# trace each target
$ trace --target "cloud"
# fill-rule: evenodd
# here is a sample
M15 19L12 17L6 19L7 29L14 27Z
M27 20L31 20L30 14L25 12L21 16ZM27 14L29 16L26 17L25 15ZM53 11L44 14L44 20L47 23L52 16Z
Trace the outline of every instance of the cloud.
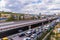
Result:
M31 13L37 14L41 12L42 13L46 13L55 12L57 10L60 10L60 6L58 5L60 5L60 1L58 0L1 0L0 3L0 11L6 11L17 12L21 13L20 12L25 13L29 13L33 14ZM59 11L57 11L57 12L58 12Z
M40 2L39 4L32 4L25 6L22 10L22 12L30 13L34 13L37 14L41 12L42 10L42 12L46 10L47 10L47 6L43 5L42 6Z
M37 4L41 2L41 0L32 0L34 1L30 0L14 0L10 1L12 0L7 0L7 4L5 6L6 9L9 9L14 12L21 12L21 11L24 7L28 5Z
M5 0L0 0L0 11L10 11L10 9L5 8L5 7L7 3L7 1Z
M0 1L0 7L1 7L5 6L6 2L7 1L1 0Z

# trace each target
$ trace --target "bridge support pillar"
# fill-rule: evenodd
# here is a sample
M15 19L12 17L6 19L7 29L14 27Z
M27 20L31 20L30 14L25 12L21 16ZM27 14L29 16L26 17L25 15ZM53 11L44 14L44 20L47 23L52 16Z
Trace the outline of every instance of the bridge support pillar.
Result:
M29 29L31 29L31 26L29 26Z
M49 22L50 24L50 21Z
M42 23L42 27L44 25L43 21Z

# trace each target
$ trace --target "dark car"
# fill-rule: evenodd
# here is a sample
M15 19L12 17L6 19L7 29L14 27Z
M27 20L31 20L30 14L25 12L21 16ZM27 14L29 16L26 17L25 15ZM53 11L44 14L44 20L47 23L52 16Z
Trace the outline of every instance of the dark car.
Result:
M25 33L22 33L17 36L21 37L25 36Z

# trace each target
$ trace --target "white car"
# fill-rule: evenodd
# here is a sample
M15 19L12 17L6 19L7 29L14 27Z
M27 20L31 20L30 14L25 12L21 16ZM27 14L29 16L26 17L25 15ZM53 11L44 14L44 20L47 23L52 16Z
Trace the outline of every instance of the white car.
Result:
M31 38L29 37L27 37L22 40L31 40Z
M30 31L28 31L24 34L28 37L30 37L32 34L32 32Z
M56 22L60 22L60 19L57 19Z
M45 25L44 28L44 29L48 30L46 29L49 29L49 25Z
M36 38L37 34L33 34L32 33L31 38Z

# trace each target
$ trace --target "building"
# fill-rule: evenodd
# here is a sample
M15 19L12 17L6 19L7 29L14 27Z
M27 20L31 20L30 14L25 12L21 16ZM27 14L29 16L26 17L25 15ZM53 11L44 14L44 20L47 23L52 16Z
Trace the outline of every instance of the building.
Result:
M11 16L11 14L3 14L2 12L1 17L2 18L10 18Z
M31 20L33 16L29 14L25 14L24 17L25 20Z
M30 14L23 14L24 13L0 12L0 22L1 20L3 21L6 21L5 19L9 19L10 20L9 18L14 17L12 19L14 18L14 19L16 19L16 20L33 20L36 17ZM3 18L1 19L1 18ZM3 19L3 20L2 20Z

